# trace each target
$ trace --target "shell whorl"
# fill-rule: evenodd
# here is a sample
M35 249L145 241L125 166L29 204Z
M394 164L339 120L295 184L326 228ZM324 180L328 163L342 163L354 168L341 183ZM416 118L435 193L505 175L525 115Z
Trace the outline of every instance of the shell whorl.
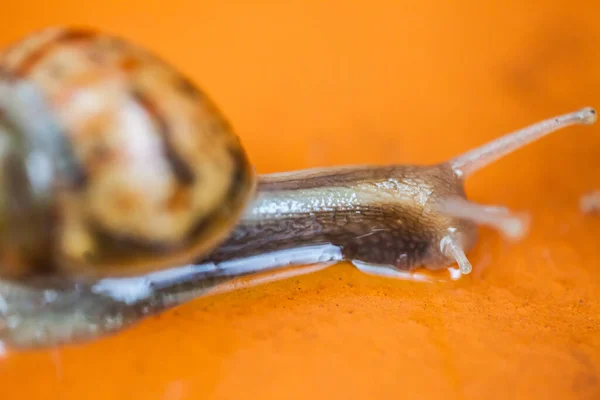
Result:
M21 40L0 55L0 87L7 87L3 102L14 105L13 97L27 87L33 91L29 99L16 105L17 112L0 108L0 119L14 122L16 114L29 116L24 120L40 121L40 114L33 106L31 98L41 103L48 121L43 126L53 125L58 133L52 139L17 120L13 127L17 136L45 137L47 144L41 147L51 161L56 172L52 187L52 201L46 205L46 212L52 215L52 254L45 255L51 271L61 270L73 275L127 275L189 261L209 251L228 235L254 191L256 177L241 143L226 119L207 95L174 68L144 49L119 38L85 29L48 28ZM52 151L52 144L61 151Z

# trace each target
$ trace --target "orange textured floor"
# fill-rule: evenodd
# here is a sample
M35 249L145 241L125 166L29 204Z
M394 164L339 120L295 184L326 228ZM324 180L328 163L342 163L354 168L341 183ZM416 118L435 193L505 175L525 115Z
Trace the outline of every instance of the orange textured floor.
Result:
M571 399L600 399L600 216L583 216L578 209L579 196L600 187L600 126L563 130L497 163L472 177L466 186L472 200L533 212L532 231L522 243L508 244L490 230L483 230L480 243L469 255L476 269L472 275L452 284L426 285L365 276L348 265L338 265L313 275L193 301L113 337L87 344L49 351L8 355L0 361L1 399L237 399ZM588 105L600 108L600 1L505 1L495 4L478 1L285 1L103 1L93 5L78 1L5 0L2 7L1 46L47 24L70 23L91 25L124 36L158 52L202 85L231 119L259 172L349 163L438 162L528 123Z

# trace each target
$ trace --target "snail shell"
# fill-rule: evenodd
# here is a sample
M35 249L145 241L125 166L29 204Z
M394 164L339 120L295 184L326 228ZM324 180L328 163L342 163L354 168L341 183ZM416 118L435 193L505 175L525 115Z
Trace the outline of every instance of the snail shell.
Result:
M0 276L18 279L41 274L63 275L82 278L131 275L187 262L208 253L231 232L255 190L256 176L245 152L227 120L207 95L171 66L143 49L116 37L85 29L48 28L26 37L0 54Z

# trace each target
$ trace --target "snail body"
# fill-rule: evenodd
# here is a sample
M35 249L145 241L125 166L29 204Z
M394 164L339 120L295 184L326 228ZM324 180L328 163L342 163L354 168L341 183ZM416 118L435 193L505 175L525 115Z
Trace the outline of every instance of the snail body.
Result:
M596 111L586 108L532 125L448 161L436 165L344 166L257 176L243 148L227 120L205 93L166 63L142 49L117 38L89 30L52 28L31 35L0 54L0 186L0 339L14 346L49 345L94 337L119 329L146 316L198 296L235 277L297 265L321 264L347 260L366 273L400 277L423 266L436 271L457 264L464 275L472 270L465 254L477 243L477 225L490 225L513 239L524 235L526 228L524 220L503 208L478 205L467 200L463 180L483 166L551 132L569 125L594 123Z

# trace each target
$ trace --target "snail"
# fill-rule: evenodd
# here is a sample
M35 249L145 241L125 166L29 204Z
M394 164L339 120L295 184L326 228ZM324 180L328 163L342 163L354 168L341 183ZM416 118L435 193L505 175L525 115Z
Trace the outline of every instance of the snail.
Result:
M431 165L343 166L258 175L230 123L205 92L170 65L144 49L122 39L90 29L55 27L34 32L3 51L0 56L0 340L12 347L48 346L94 338L119 330L149 315L193 298L235 277L292 266L323 265L348 260L364 273L401 277L421 267L438 271L457 264L462 275L472 271L466 253L476 244L478 225L489 225L511 238L519 238L526 232L526 219L502 207L480 205L465 199L464 180L486 165L562 127L596 122L596 112L589 107L531 125L442 163Z

